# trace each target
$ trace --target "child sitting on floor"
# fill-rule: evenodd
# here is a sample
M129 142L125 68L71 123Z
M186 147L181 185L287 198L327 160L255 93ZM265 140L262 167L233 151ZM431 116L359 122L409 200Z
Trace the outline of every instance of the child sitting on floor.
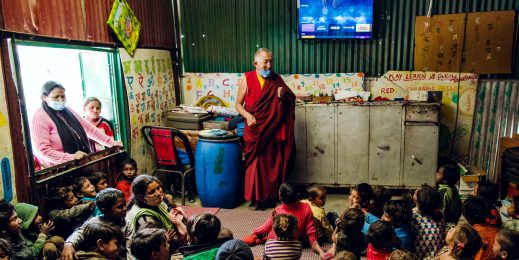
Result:
M134 233L133 225L125 221L126 212L127 208L123 193L116 189L112 188L108 188L100 191L96 198L96 202L102 214L89 220L83 225L75 230L66 240L65 247L62 254L64 259L71 259L75 253L76 249L80 247L84 240L83 235L85 225L90 222L93 221L103 222L120 228L123 233L122 242L124 243L120 245L119 256L120 259L131 259L130 251L129 250L132 237Z
M261 243L266 240L262 239L266 234L268 239L275 239L276 235L272 227L273 221L273 217L279 214L290 214L297 218L298 222L296 233L294 237L298 240L304 240L303 243L309 243L313 250L322 257L323 257L325 253L319 244L316 233L311 209L308 205L299 201L299 197L296 191L292 185L284 182L279 189L279 198L282 204L274 209L273 215L262 225L254 229L252 234L243 239L246 243L252 246Z
M123 192L125 196L126 201L129 201L131 193L131 188L132 182L135 178L137 175L137 171L138 169L137 164L135 160L131 158L127 158L126 160L121 163L121 169L120 173L117 178L116 185L115 187Z
M219 249L215 259L218 260L254 260L253 253L249 245L247 245L244 241L237 239L233 239L223 243Z
M479 181L474 190L475 196L484 200L491 206L490 211L489 224L493 225L498 228L501 228L502 224L501 215L500 217L499 208L501 207L501 203L499 199L499 187L497 184L487 181Z
M21 226L21 235L25 244L31 251L34 257L41 257L45 259L59 259L61 250L62 251L64 242L63 238L56 236L49 237L49 233L54 229L54 224L51 220L43 224L43 218L39 215L37 206L25 203L19 203L15 205L15 211L17 212L18 216L23 222Z
M118 227L97 221L92 221L85 224L83 235L84 241L81 247L85 250L77 252L78 259L82 260L93 259L108 259L113 260L117 259L118 253L123 236L121 231Z
M440 208L441 204L440 194L432 187L424 183L421 188L416 190L413 196L413 200L416 206L413 210L412 225L412 229L415 237L414 240L415 252L419 258L424 258L428 256L433 256L437 251L443 247L444 241L443 237L445 230L443 215Z
M477 258L480 259L493 258L492 248L497 234L500 229L490 222L491 210L492 206L485 200L475 197L470 197L464 201L462 208L462 212L465 217L467 221L478 233L484 245L484 249L478 253Z
M6 240L2 238L0 238L0 259L5 260L10 260L13 254L12 249L10 243Z
M297 220L294 216L286 214L279 214L274 217L273 224L273 229L277 237L276 239L270 239L266 241L265 246L264 255L264 259L299 259L301 256L301 243L296 239L294 237L296 230L297 224Z
M519 195L517 195L513 197L511 207L510 205L507 209L507 213L508 215L511 219L507 221L504 223L502 228L517 231L519 231Z
M354 187L351 191L350 195L348 199L349 207L352 208L358 208L362 210L365 216L364 220L364 224L361 232L366 236L370 225L380 219L374 215L373 212L375 208L375 197L374 192L372 188L369 184L365 183L361 183Z
M395 233L393 228L389 222L380 220L372 224L369 229L367 237L368 242L367 253L367 259L374 260L384 260L388 259L392 251L396 248L400 248L400 242Z
M226 239L224 241L218 240L221 227L221 222L215 215L208 213L203 213L190 217L187 222L188 241L190 245L179 249L183 255L185 260L194 259L214 259L220 246Z
M497 234L493 248L493 253L496 258L506 260L519 259L519 249L518 251L519 243L519 232L511 230L504 229Z
M398 238L400 239L402 248L407 250L414 251L414 238L413 234L411 230L410 222L412 217L411 209L409 209L404 201L398 200L391 200L386 203L384 207L384 211L383 215L381 219L386 221L390 223L393 227Z
M390 255L389 260L418 260L418 259L415 254L407 250L401 249L395 249Z
M88 202L95 202L97 193L95 187L86 176L81 176L76 179L76 182L74 186L74 193L81 203ZM96 206L92 215L92 217L99 216L101 213L98 207Z
M0 237L7 240L11 247L12 257L15 259L37 259L31 252L24 242L21 236L21 230L22 220L18 216L13 205L11 203L7 202L2 199L0 202Z
M87 177L92 185L94 185L96 193L98 193L103 190L107 188L108 188L107 178L107 174L102 172L92 172L92 173L87 176Z
M55 234L63 238L68 237L76 227L80 226L90 217L93 212L95 205L94 201L80 203L70 187L58 187L49 191L48 200L48 204L51 210L49 213L49 219L56 223L54 231Z
M364 214L361 209L352 208L348 209L341 215L339 224L336 230L336 234L334 238L335 241L329 251L330 255L336 255L342 251L350 251L356 255L359 259L361 257L362 253L366 248L367 244L365 236L361 231L364 224Z
M446 243L448 247L448 251L440 255L439 260L461 259L473 259L480 250L483 245L481 239L476 230L467 224L464 224L453 227L447 234L446 239Z
M327 242L331 242L332 235L334 228L331 223L334 225L337 218L337 213L333 212L325 213L324 206L326 202L326 195L327 195L325 187L320 185L314 184L310 184L307 189L308 196L308 200L300 200L309 205L312 211L315 226L317 235L320 241Z
M441 208L443 212L445 219L445 223L457 224L459 219L461 215L461 200L457 189L455 185L460 179L459 169L456 165L450 164L446 164L438 169L438 171L436 174L436 182L438 186L438 192L440 193L442 205Z
M131 249L133 256L138 259L147 260L170 260L169 246L167 240L166 232L164 229L152 228L141 228L135 235L131 244Z

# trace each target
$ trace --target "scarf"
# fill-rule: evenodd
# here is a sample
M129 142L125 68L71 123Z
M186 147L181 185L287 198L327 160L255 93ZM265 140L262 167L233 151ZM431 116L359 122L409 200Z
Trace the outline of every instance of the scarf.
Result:
M61 111L54 110L48 106L46 102L42 102L42 106L44 110L49 116L55 124L57 128L62 144L64 152L72 154L76 153L78 151L82 151L88 154L91 153L90 145L85 131L78 119L66 108Z

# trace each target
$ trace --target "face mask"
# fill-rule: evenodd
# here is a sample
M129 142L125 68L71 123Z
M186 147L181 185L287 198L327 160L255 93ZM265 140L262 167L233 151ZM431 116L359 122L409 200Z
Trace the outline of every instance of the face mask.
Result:
M270 70L264 70L260 69L259 72L260 75L265 78L269 77L272 71Z
M47 103L49 107L53 109L53 110L60 111L64 109L66 103L61 101L48 101Z

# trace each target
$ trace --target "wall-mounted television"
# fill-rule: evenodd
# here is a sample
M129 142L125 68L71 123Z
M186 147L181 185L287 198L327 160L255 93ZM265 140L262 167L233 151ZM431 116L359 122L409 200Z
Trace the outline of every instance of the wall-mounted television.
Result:
M298 0L298 37L301 39L367 39L372 38L373 12L373 0Z

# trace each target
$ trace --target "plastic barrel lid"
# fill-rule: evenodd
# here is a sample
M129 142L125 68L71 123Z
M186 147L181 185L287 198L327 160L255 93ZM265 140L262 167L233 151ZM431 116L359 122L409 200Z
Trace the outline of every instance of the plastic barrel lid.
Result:
M199 137L200 139L211 140L226 140L237 139L237 135L232 132L220 129L211 129L209 130L203 130L199 132Z

